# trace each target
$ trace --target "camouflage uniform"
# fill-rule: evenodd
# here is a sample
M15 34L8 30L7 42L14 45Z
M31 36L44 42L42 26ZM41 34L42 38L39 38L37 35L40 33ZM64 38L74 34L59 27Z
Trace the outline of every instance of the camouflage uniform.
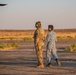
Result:
M43 52L43 48L44 44L43 40L45 35L44 34L44 30L40 27L41 28L37 29L36 30L34 33L34 44L36 44L35 48L38 61L38 66L44 65L43 64L43 54L42 56Z

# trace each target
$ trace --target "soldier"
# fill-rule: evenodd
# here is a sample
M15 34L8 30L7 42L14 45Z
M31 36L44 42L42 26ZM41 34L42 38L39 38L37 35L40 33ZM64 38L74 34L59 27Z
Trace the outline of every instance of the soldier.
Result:
M41 22L40 21L36 22L35 26L36 28L36 29L34 33L34 43L37 57L38 61L38 63L37 67L39 68L43 68L44 67L43 58L43 52L44 42L43 42L45 35L44 36L44 31L41 26Z
M53 30L54 26L53 28L53 25L48 25L48 33L46 38L47 44L46 55L48 64L46 65L49 67L51 67L51 54L53 56L56 61L59 67L60 65L61 67L61 64L58 58L56 47L56 40L57 42L56 34Z

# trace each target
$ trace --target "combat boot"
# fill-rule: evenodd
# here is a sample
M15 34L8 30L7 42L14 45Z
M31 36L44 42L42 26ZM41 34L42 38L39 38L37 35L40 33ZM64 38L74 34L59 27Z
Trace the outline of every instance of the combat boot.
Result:
M38 62L37 66L41 65L40 64L40 62Z
M56 61L59 67L60 65L61 67L61 63L57 58Z
M51 63L49 63L45 66L48 67L52 67Z
M41 64L39 63L36 65L39 66Z
M37 68L44 68L44 65L42 64L40 65L38 65Z

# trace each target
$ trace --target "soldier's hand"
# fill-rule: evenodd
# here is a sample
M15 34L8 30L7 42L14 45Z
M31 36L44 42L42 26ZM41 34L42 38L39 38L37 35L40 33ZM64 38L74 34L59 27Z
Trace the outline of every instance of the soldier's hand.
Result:
M39 44L34 44L36 46Z

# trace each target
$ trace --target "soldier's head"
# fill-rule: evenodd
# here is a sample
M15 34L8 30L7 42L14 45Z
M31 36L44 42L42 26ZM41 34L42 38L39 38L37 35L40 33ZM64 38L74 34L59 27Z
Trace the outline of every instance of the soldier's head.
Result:
M38 20L35 24L36 29L37 28L40 28L41 26L41 22L39 21Z
M48 31L52 31L54 29L53 25L48 25Z

